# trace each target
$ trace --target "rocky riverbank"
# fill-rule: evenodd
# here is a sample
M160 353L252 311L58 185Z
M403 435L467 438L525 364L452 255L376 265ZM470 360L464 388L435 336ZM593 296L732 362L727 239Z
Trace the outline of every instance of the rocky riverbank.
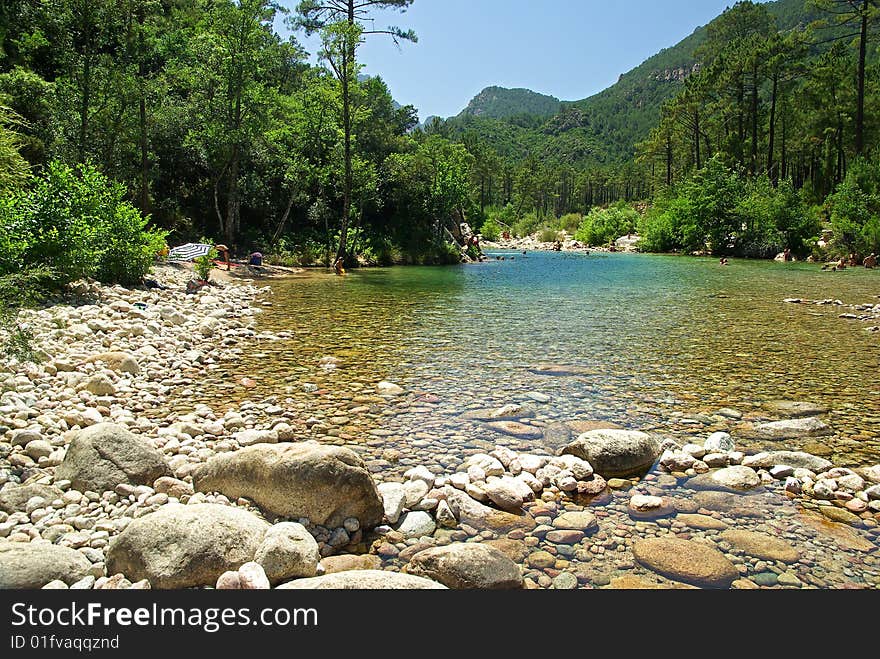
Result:
M845 470L805 451L740 452L729 434L720 431L689 443L601 423L535 424L531 405L516 402L489 410L473 406L463 415L492 441L487 448L462 448L465 457L444 467L431 458L402 471L394 468L400 454L384 445L381 423L361 450L329 445L324 439L360 408L391 420L401 405L432 405L426 396L383 380L330 416L307 417L295 402L280 396L222 409L199 403L180 409L207 378L230 378L230 366L250 346L275 339L255 322L271 291L248 282L228 283L185 295L186 272L163 268L156 277L166 290L130 290L82 284L77 305L59 305L22 315L37 340L39 364L5 363L0 382L0 587L37 588L560 588L831 588L880 586L877 544L880 533L880 466ZM823 409L804 403L780 402L775 410L781 419L752 426L749 431L772 442L827 433ZM332 372L339 360L327 355L318 367ZM719 410L720 418L737 419L737 410ZM541 405L548 397L535 391L531 403Z

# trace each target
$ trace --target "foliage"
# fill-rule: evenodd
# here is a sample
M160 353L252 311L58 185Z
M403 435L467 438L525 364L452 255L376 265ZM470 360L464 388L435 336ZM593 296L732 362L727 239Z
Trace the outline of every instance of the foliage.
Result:
M23 141L20 135L13 130L17 126L22 126L21 119L11 109L0 106L0 193L19 187L25 183L30 175L30 169L28 163L22 156L20 152L23 145Z
M597 208L590 212L582 221L575 235L575 239L588 245L604 245L617 240L621 236L635 233L640 215L629 205L624 202L619 202L606 209Z
M831 222L834 243L841 253L853 252L864 255L880 253L880 162L859 161L853 165L846 178L828 200L831 210Z
M498 222L494 217L491 217L483 223L480 232L484 239L490 242L495 242L499 240L502 234L502 229Z
M77 169L53 162L45 174L36 181L32 189L9 192L0 199L0 275L8 275L19 270L51 270L54 283L60 287L82 277L96 277L108 283L136 283L149 271L152 261L164 243L165 232L147 228L147 219L124 200L125 190L122 185L108 179L91 166L83 166Z
M664 251L683 250L689 252L711 251L715 254L770 258L790 248L794 254L803 256L810 250L809 241L817 236L821 227L817 217L808 210L790 181L782 181L776 188L768 177L752 179L727 167L717 158L713 158L705 167L679 186L662 195L639 224L639 230L642 236L640 247L647 251Z

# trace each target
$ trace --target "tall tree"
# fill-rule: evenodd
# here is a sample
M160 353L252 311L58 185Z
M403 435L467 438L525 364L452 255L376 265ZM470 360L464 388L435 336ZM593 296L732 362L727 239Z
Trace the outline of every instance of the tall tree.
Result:
M345 258L347 254L348 232L351 218L352 192L354 183L353 158L353 89L357 84L357 50L363 37L370 35L388 35L397 43L403 40L417 42L417 37L413 31L391 26L385 29L366 28L364 23L372 20L372 15L376 10L391 9L406 10L415 0L302 0L298 6L295 25L309 34L324 32L324 53L340 83L342 92L344 143L344 167L343 206L340 237L336 258Z
M868 43L880 22L880 0L814 0L816 5L833 16L824 24L829 27L846 27L842 34L836 34L827 40L834 40L858 38L857 103L855 133L855 148L857 157L863 155L865 150L865 91Z

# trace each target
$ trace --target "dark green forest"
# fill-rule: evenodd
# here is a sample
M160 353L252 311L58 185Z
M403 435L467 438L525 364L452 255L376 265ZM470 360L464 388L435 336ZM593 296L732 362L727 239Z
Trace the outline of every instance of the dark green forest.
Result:
M682 42L652 57L607 90L583 101L566 102L524 90L487 89L457 117L419 128L415 108L398 106L382 78L361 76L360 44L372 39L393 39L405 49L418 47L418 36L404 27L379 27L372 19L376 8L407 9L415 0L302 0L292 12L264 0L6 0L0 11L0 275L26 271L63 283L81 275L136 281L157 245L200 240L224 241L240 256L258 248L276 262L291 265L331 264L339 255L350 264L458 263L461 252L449 242L463 220L492 237L504 228L518 235L565 230L596 246L638 230L646 250L704 252L766 257L788 248L800 256L880 252L878 137L880 3L876 0L785 0L764 4L740 2ZM303 34L320 34L319 65L312 65L300 42ZM57 255L85 251L65 264ZM98 236L129 236L113 242Z

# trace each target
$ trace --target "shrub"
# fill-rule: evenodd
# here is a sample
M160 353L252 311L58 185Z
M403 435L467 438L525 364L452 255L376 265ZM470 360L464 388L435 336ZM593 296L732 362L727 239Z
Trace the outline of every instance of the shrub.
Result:
M153 259L164 244L166 233L146 228L147 222L124 198L125 188L86 165L78 170L53 162L31 190L7 193L0 202L0 274L7 274L21 269L50 268L58 286L62 286L82 277L96 277L107 283L133 284L148 273Z
M150 218L143 217L138 210L126 203L119 203L114 212L100 228L99 237L102 243L103 249L100 257L97 278L102 281L129 285L137 283L149 272L156 255L164 247L167 232L146 227Z
M539 242L545 243L556 242L558 239L558 231L553 228L544 226L538 233L538 238Z
M583 221L583 216L579 213L569 213L561 217L558 222L560 229L565 231L572 235L575 234L580 227Z
M591 245L603 245L614 241L622 236L632 234L636 229L639 219L639 214L628 204L624 202L619 202L606 209L595 208L583 219L575 235L578 241Z
M218 256L219 254L216 250L212 248L208 255L199 257L194 260L194 270L198 278L202 281L208 281L212 270L215 266L214 261Z
M502 231L501 227L495 218L491 217L483 224L480 232L482 236L486 241L493 242L497 241L501 237Z
M860 161L853 164L844 181L828 199L831 209L831 224L834 244L844 253L853 252L863 254L880 252L880 162L874 163Z

